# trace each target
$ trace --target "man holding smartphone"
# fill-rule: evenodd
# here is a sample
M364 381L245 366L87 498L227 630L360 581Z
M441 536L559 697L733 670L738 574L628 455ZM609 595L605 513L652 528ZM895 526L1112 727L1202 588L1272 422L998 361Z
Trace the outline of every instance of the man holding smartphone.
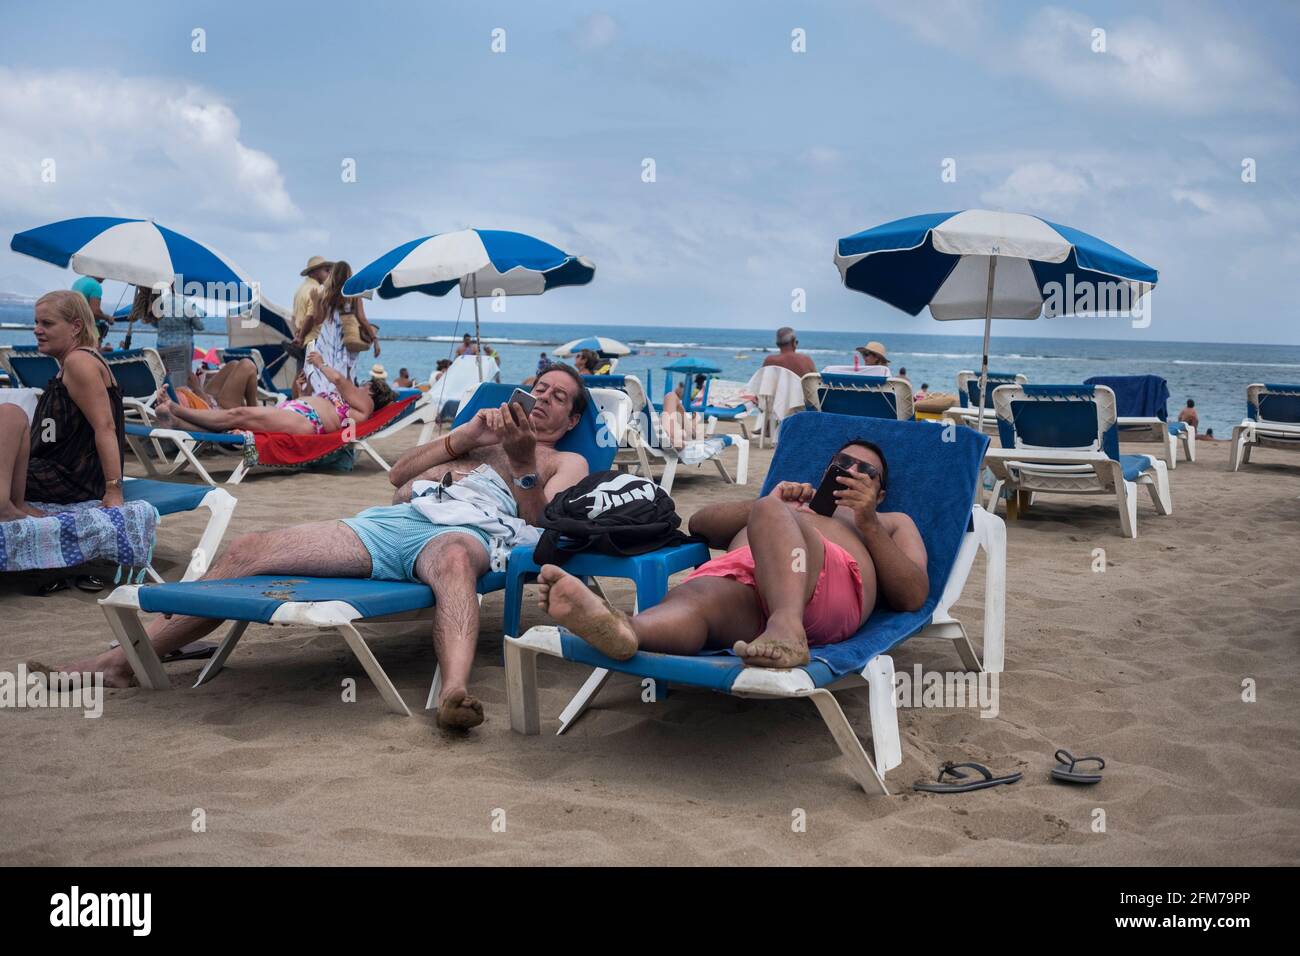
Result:
M730 648L749 665L789 669L809 662L809 647L843 641L858 631L879 602L897 610L916 610L924 604L929 591L926 549L913 520L905 513L877 511L884 498L889 474L883 451L870 441L854 440L832 455L818 489L807 483L780 482L761 500L708 505L691 517L690 531L705 536L712 548L726 548L728 553L701 566L657 605L630 618L610 606L559 567L548 565L540 571L540 605L557 621L613 659L626 659L640 650L691 656L705 649Z

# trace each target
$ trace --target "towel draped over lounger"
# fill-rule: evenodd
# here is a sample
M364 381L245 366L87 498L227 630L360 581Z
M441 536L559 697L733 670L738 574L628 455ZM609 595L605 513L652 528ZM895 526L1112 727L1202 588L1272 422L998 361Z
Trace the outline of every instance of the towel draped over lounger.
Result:
M121 507L104 509L95 501L64 505L33 503L38 507L55 512L44 517L34 517L0 523L0 572L76 567L93 560L107 560L127 568L146 567L150 563L159 515L158 511L149 501L126 501Z

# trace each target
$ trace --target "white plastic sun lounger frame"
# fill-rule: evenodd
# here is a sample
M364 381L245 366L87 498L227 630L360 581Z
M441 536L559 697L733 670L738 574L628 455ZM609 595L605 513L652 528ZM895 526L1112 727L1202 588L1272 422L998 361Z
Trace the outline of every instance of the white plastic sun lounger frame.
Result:
M238 500L223 488L211 488L200 501L196 509L174 514L187 514L198 508L206 509L209 514L207 523L179 581L186 582L199 578L211 564L221 544ZM165 583L160 574L150 565L145 572L155 583ZM137 480L128 476L125 480L129 482Z
M979 420L979 406L963 406L959 404L944 411L942 416L957 423L974 428ZM971 370L960 370L956 377L959 401L963 398L969 402L968 383L979 378L979 372ZM993 407L985 405L982 432L996 436L998 429ZM1015 374L1015 384L1028 384L1028 378L1023 374Z
M1235 473L1243 463L1249 463L1253 446L1294 450L1300 449L1300 425L1284 422L1246 418L1233 429L1229 451L1229 469ZM1260 397L1269 386L1262 384L1252 384L1247 387L1248 406L1258 409Z
M1110 458L1101 450L1100 438L1087 448L1058 448L1023 445L1017 435L1015 448L988 448L984 462L993 472L995 483L989 494L986 508L995 513L1004 486L1016 492L1035 493L1049 493L1116 496L1122 531L1126 537L1137 538L1137 484L1146 486L1159 515L1173 514L1167 468L1164 461L1148 455L1151 466L1135 481L1125 480L1121 463ZM995 416L1005 421L1012 421L1011 402L1026 398L1021 385L1003 385L993 391ZM1099 419L1114 422L1115 399L1113 391L1105 386L1095 386L1095 398Z
M1156 456L1166 463L1170 471L1177 468L1177 447L1181 445L1185 461L1195 463L1196 429L1188 423L1183 423L1183 430L1177 435L1169 431L1169 422L1155 417L1128 417L1117 417L1121 447L1124 443L1156 443L1160 449Z
M901 763L902 751L897 719L893 658L886 653L873 657L860 672L848 675L826 687L816 689L805 670L743 669L728 693L736 697L759 699L808 698L813 702L849 766L850 771L866 793L889 793L883 775ZM977 505L972 509L971 530L965 533L945 589L927 626L907 640L938 637L952 641L968 671L1001 673L1005 663L1006 536L1005 522ZM538 735L541 731L536 659L539 653L563 659L559 630L553 626L535 626L520 637L505 635L504 648L508 704L512 730L523 735ZM985 551L983 662L960 621L950 615L952 606L960 599L978 551ZM874 759L869 756L832 692L868 686L868 704ZM587 708L614 672L596 667L560 715L557 735L565 733Z
M663 462L663 472L657 483L670 495L678 466L682 464L681 450L665 444L660 440L661 428L654 408L649 404L642 383L634 376L628 374L625 378L625 392L630 401L630 414L620 434L620 445L632 450L636 456L635 465L645 477L655 480L651 465L651 457ZM722 437L728 442L722 449L697 464L697 468L711 461L724 481L744 486L748 479L749 439L729 433ZM721 459L722 452L733 446L737 452L736 472L734 479ZM649 436L642 434L640 425L643 409L651 432ZM615 464L630 466L634 464L628 457L616 456ZM684 444L702 444L712 439L692 439ZM610 389L592 389L593 393Z

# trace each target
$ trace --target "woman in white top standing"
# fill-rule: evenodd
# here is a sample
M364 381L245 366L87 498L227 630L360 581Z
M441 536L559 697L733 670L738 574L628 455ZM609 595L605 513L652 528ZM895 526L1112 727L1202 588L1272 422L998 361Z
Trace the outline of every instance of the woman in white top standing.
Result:
M358 354L373 346L375 357L379 358L380 348L375 327L370 324L365 315L363 301L360 297L345 297L341 289L353 273L345 260L333 264L321 290L315 293L308 327L302 338L307 353L318 352L325 365L337 370L352 382ZM314 392L318 394L331 391L332 387L319 368L309 364L304 370Z

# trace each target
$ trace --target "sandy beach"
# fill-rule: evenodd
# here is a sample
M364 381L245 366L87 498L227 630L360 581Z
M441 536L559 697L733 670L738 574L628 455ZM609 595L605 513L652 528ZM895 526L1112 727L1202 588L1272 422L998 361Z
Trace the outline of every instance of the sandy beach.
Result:
M1007 660L996 719L968 710L907 709L899 713L905 762L887 776L894 796L868 798L856 785L810 703L755 702L684 690L647 705L631 677L616 677L567 735L555 737L556 716L587 675L584 668L544 657L540 663L543 734L524 738L508 727L501 655L501 594L486 597L472 689L485 703L488 721L467 736L441 732L422 708L435 661L427 623L376 625L362 630L416 716L390 715L338 635L253 625L220 677L199 690L189 689L200 663L169 664L173 691L110 690L100 720L73 710L0 710L0 863L7 864L1121 864L1295 864L1300 861L1300 654L1300 591L1290 557L1300 552L1300 469L1291 455L1264 450L1238 474L1227 473L1227 444L1200 443L1198 460L1171 473L1175 513L1160 519L1143 495L1137 541L1122 538L1110 499L1043 499L1008 527ZM74 591L31 597L38 575L8 575L0 583L5 671L30 657L63 662L97 650L112 638L94 596ZM258 474L233 490L240 500L227 539L308 516L345 516L389 498L384 474L366 461L350 474ZM945 760L973 760L1026 776L1014 786L944 797L909 792ZM754 447L749 487L737 489L705 471L683 470L673 491L683 518L708 502L756 491L772 454ZM1071 788L1048 781L1057 747L1106 756L1105 780L1095 788ZM161 525L157 558L164 575L174 579L201 527L200 518L182 515ZM892 652L897 669L959 670L961 661L947 641L911 641ZM957 611L979 644L979 564ZM851 722L866 734L866 689L840 695ZM407 431L380 448L391 460L415 439ZM630 589L609 581L610 597L630 609ZM356 678L357 702L342 702L343 681ZM1091 571L1096 547L1106 549L1106 572ZM1255 681L1257 702L1242 702L1243 680ZM546 621L530 600L524 625ZM806 812L806 832L791 829L796 810ZM1094 832L1095 810L1105 810L1105 832Z

